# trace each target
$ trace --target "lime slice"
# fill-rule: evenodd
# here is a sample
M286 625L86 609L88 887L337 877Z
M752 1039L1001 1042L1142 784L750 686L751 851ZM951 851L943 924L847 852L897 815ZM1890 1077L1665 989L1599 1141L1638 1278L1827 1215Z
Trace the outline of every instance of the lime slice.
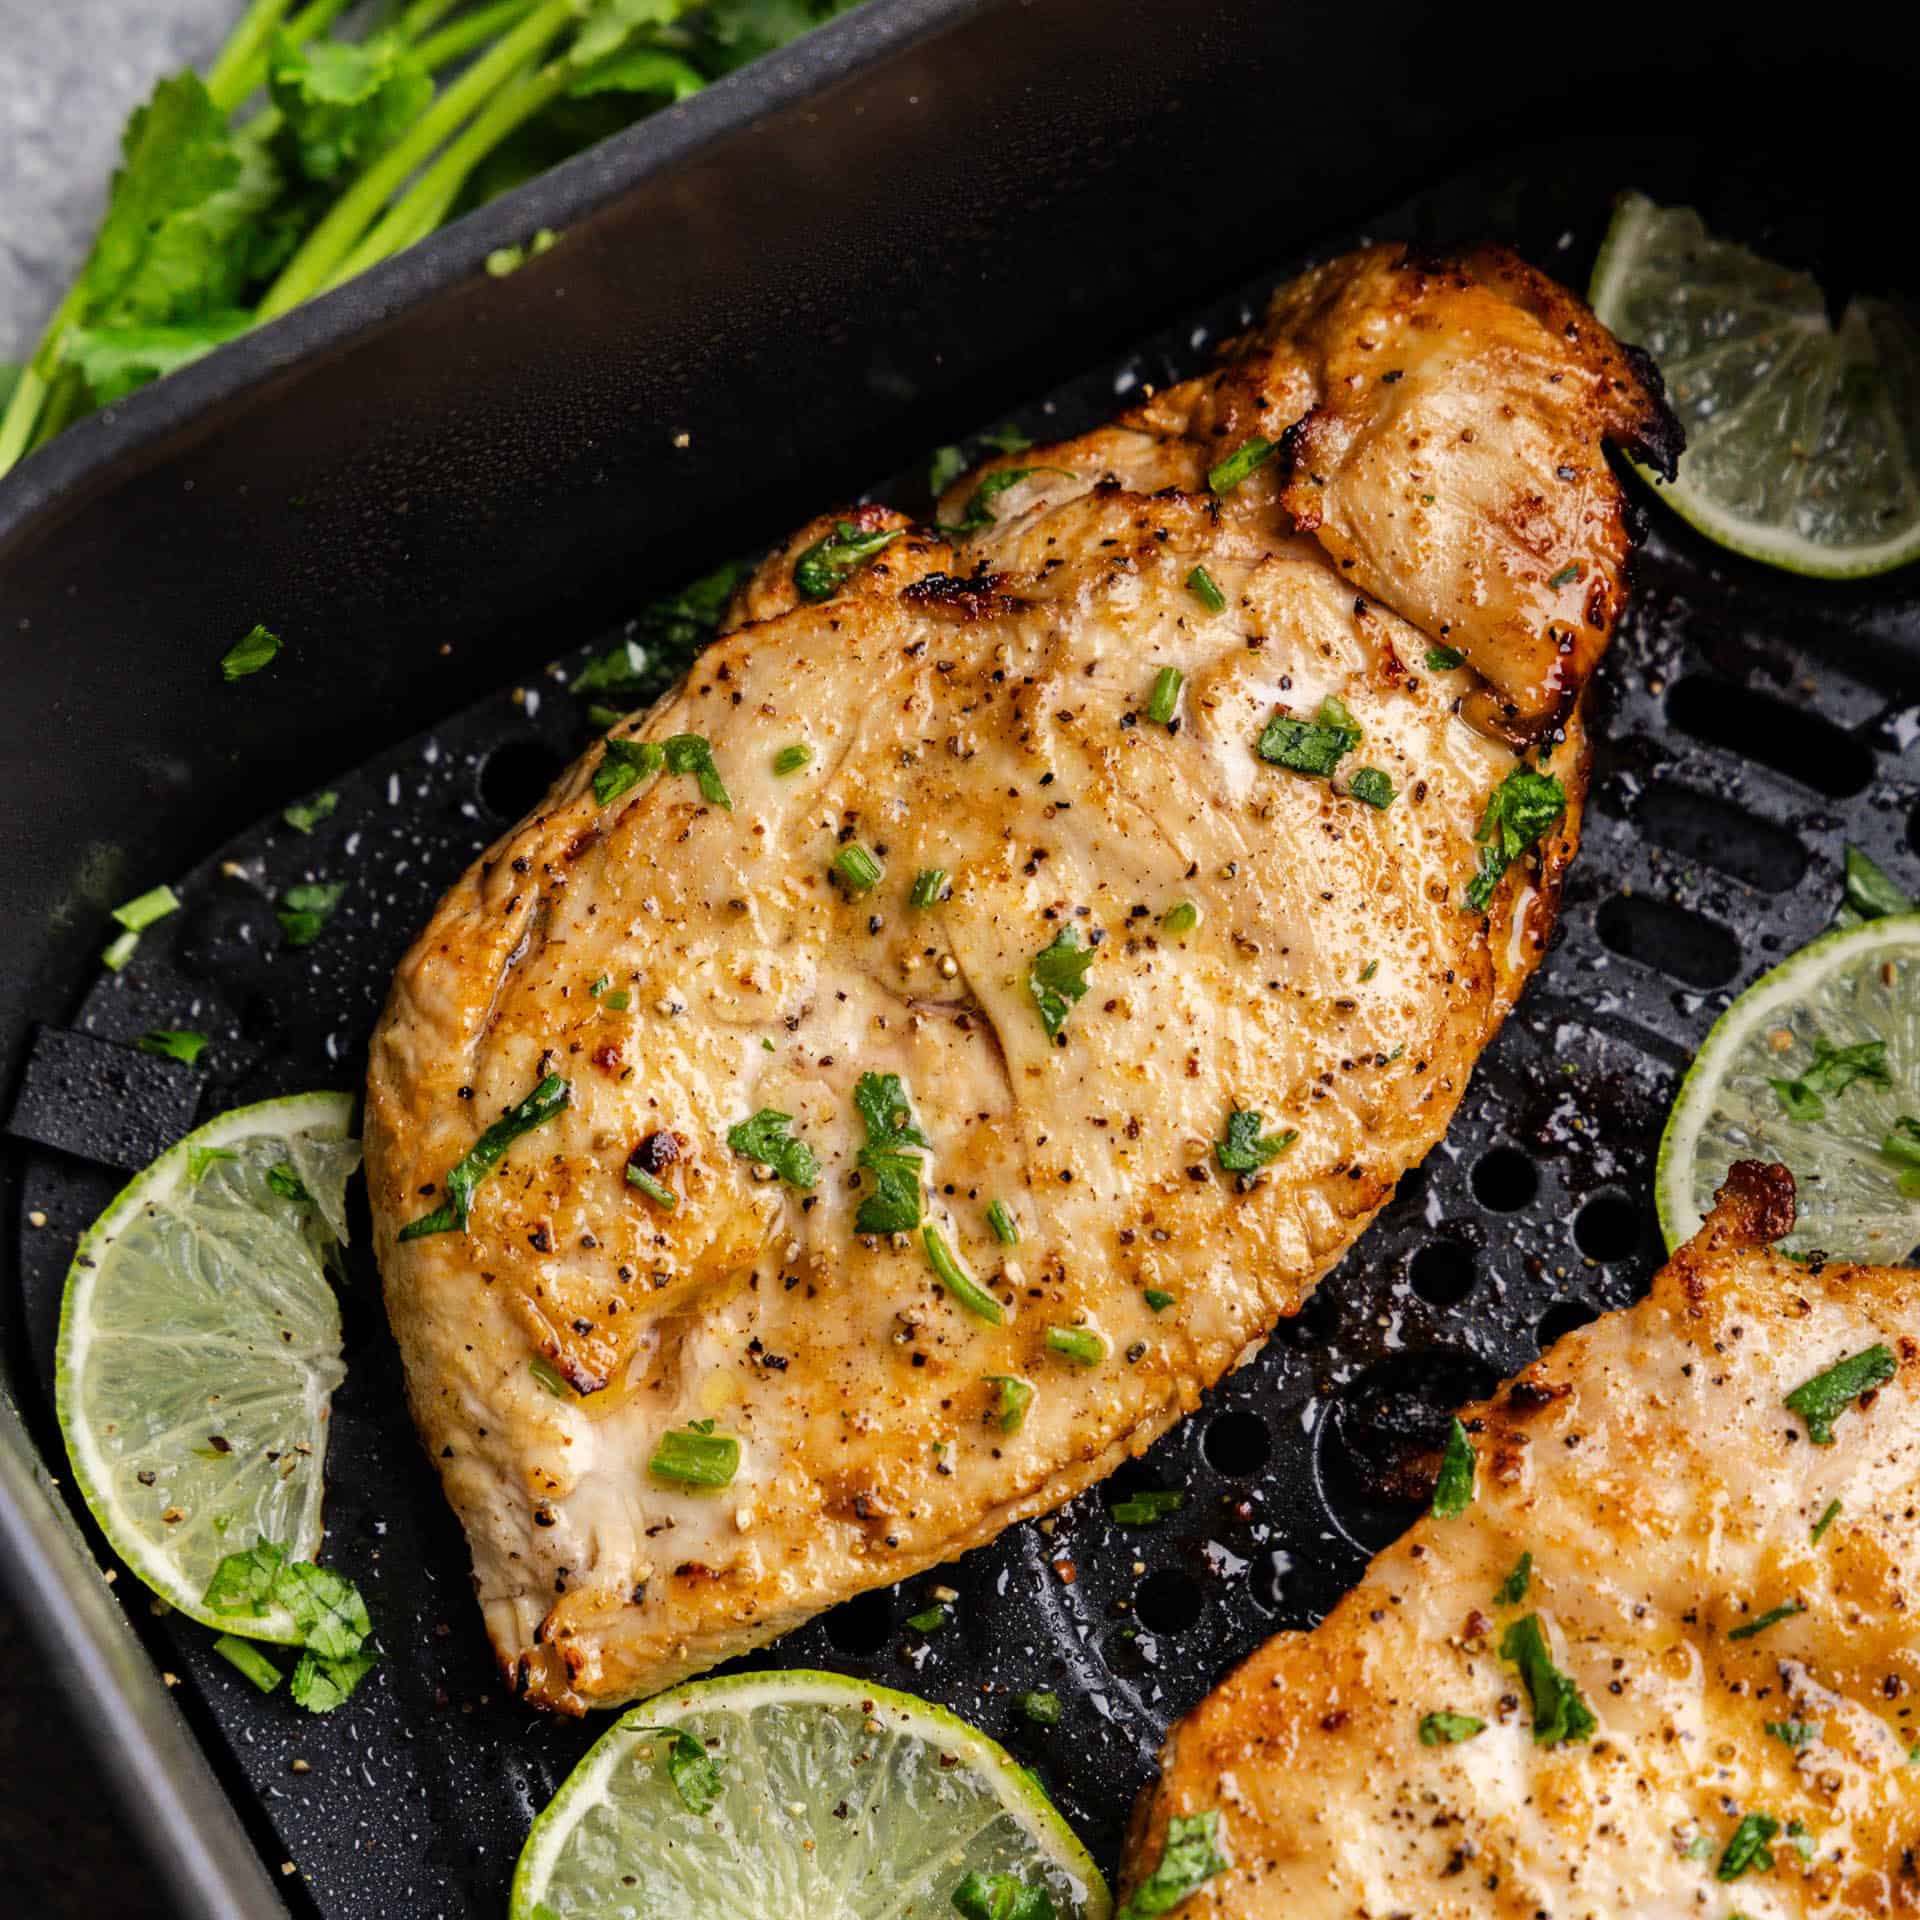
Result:
M969 1873L1009 1875L1048 1892L1060 1920L1108 1920L1112 1902L1098 1870L1027 1771L994 1742L943 1709L895 1691L823 1671L786 1671L725 1677L687 1685L630 1710L598 1741L533 1824L513 1884L511 1920L766 1920L805 1915L811 1920L951 1920L953 1891ZM675 1733L695 1739L718 1769L718 1796L700 1813L691 1812L670 1766Z
M1920 332L1889 302L1855 299L1834 327L1817 282L1710 234L1696 213L1629 194L1621 199L1596 265L1589 298L1598 317L1616 334L1647 349L1659 367L1688 440L1676 481L1662 496L1719 545L1797 573L1832 579L1880 573L1920 557Z
M226 1113L183 1139L128 1185L82 1238L67 1279L57 1351L56 1409L79 1487L93 1515L122 1560L154 1591L195 1620L253 1638L297 1643L299 1631L285 1610L233 1620L206 1610L202 1597L220 1559L265 1537L299 1560L313 1560L322 1536L323 1462L330 1395L344 1377L340 1314L324 1265L346 1233L343 1193L360 1156L349 1095L324 1093L270 1101Z
M1731 1162L1745 1158L1782 1162L1794 1173L1798 1193L1798 1223L1783 1247L1887 1264L1902 1263L1920 1241L1920 1200L1902 1196L1902 1174L1914 1164L1880 1150L1903 1116L1920 1120L1920 914L1900 914L1822 936L1762 977L1719 1018L1688 1072L1662 1138L1656 1172L1659 1219L1670 1251L1696 1233ZM1823 1084L1817 1065L1823 1052L1883 1041L1887 1086L1863 1075L1837 1091L1816 1092L1813 1115L1790 1083Z

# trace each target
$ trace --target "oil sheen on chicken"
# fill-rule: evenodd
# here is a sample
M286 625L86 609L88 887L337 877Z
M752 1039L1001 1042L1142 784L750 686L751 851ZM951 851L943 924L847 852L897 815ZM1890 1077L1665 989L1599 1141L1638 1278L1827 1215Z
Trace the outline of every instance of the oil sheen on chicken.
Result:
M1693 1916L1882 1916L1920 1913L1920 1505L1920 1297L1912 1270L1794 1262L1766 1248L1793 1225L1792 1183L1783 1168L1740 1163L1701 1233L1657 1277L1649 1300L1570 1335L1490 1402L1461 1416L1478 1464L1472 1501L1460 1513L1420 1521L1316 1629L1271 1640L1174 1729L1128 1848L1128 1884L1186 1867L1189 1897L1142 1909L1190 1920L1341 1920L1406 1913L1434 1920L1693 1920Z
M1564 293L1503 254L1439 263L1376 248L1310 272L1207 374L1082 437L997 460L954 484L932 528L872 504L818 519L760 568L683 686L590 751L451 891L400 966L372 1051L366 1135L379 1253L418 1425L472 1544L479 1595L500 1662L534 1700L571 1711L642 1695L770 1639L832 1603L944 1561L1061 1502L1149 1443L1299 1304L1445 1128L1476 1059L1545 949L1586 781L1578 690L1621 610L1628 532L1604 441L1669 460L1674 436L1653 376ZM550 1079L567 1099L473 1188L465 1225L403 1239L489 1124Z

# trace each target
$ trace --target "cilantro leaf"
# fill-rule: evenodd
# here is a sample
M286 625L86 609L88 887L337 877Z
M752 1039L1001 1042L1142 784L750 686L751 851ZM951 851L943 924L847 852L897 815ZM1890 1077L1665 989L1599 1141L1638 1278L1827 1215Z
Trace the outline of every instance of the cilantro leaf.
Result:
M1841 927L1855 926L1876 918L1913 911L1916 904L1880 865L1856 847L1848 845L1845 851L1843 903L1835 918Z
M346 1701L366 1674L377 1664L378 1656L372 1650L362 1648L344 1656L331 1658L309 1650L303 1651L294 1669L290 1685L290 1695L297 1704L315 1714L327 1713Z
M1751 1869L1769 1872L1775 1863L1769 1844L1780 1834L1780 1822L1768 1814L1755 1812L1745 1815L1735 1829L1716 1867L1716 1878L1725 1884L1734 1881Z
M683 1730L659 1726L640 1726L631 1731L665 1741L664 1762L668 1776L686 1811L696 1816L704 1815L719 1799L724 1789L719 1765L695 1736Z
M1215 1159L1223 1171L1244 1175L1256 1172L1294 1144L1299 1136L1297 1129L1284 1129L1263 1137L1260 1133L1264 1115L1257 1111L1235 1110L1229 1117L1225 1136L1214 1144Z
M1081 949L1077 929L1070 924L1060 930L1053 941L1033 958L1029 968L1028 987L1049 1040L1058 1040L1071 1009L1090 990L1086 975L1097 953L1093 947Z
M1480 870L1465 892L1468 903L1476 912L1486 910L1499 883L1512 864L1558 825L1566 810L1566 793L1558 778L1539 773L1523 765L1515 765L1490 797L1475 837L1481 843Z
M797 557L793 569L794 584L801 597L808 602L822 602L832 598L853 574L870 564L890 546L903 537L906 529L897 527L863 532L850 521L840 520L832 532L811 544Z
M787 1184L803 1190L813 1187L819 1176L819 1162L809 1146L789 1133L792 1115L766 1107L730 1129L727 1138L731 1150L758 1164L772 1167Z
M287 889L276 908L276 916L288 945L294 948L304 948L315 943L345 892L345 882L310 882L297 884Z
M1220 1815L1216 1808L1194 1815L1171 1818L1162 1855L1152 1872L1136 1887L1116 1915L1116 1920L1152 1920L1173 1910L1206 1881L1226 1869L1229 1863L1218 1847Z
M137 1043L140 1051L160 1056L190 1066L196 1063L210 1043L207 1036L196 1031L154 1029L142 1034Z
M415 122L434 97L433 79L395 34L378 34L360 43L322 36L298 45L283 32L275 32L268 59L266 86L280 117L279 146L291 169L313 184L328 185L359 168L389 146Z
M1856 1400L1892 1380L1898 1368L1892 1349L1880 1343L1834 1364L1786 1395L1783 1403L1805 1421L1811 1442L1818 1446L1829 1446L1835 1443L1834 1421Z
M286 824L302 834L309 834L336 811L339 797L336 791L328 790L315 795L311 801L292 803L283 809L282 817Z
M251 1549L225 1556L218 1564L203 1596L203 1604L211 1611L225 1617L249 1616L264 1617L273 1610L275 1588L287 1560L282 1549L261 1537Z
M968 1873L954 1890L950 1904L963 1920L1056 1920L1056 1910L1046 1888L1029 1885L1012 1875L1001 1873L984 1874L976 1871Z
M520 1137L564 1110L570 1102L570 1083L559 1075L549 1073L523 1101L508 1110L486 1130L448 1174L444 1186L447 1197L443 1205L403 1226L398 1237L403 1241L445 1231L465 1231L474 1191Z
M1445 1711L1439 1711L1424 1716L1419 1723L1418 1735L1422 1745L1430 1747L1460 1743L1475 1737L1485 1729L1486 1721L1476 1716Z
M1361 732L1342 702L1331 698L1323 702L1313 721L1279 711L1269 719L1256 744L1256 753L1265 761L1306 775L1322 777L1331 775L1344 755L1360 742Z
M274 1589L275 1600L292 1614L305 1646L326 1660L343 1660L357 1652L372 1630L365 1602L351 1582L332 1571L307 1562L291 1562L280 1570Z
M929 1150L929 1143L913 1119L910 1103L898 1075L865 1073L856 1084L854 1100L867 1129L867 1141L857 1156L858 1165L872 1178L872 1189L864 1194L855 1217L855 1231L864 1234L887 1234L912 1231L920 1226L923 1201L920 1158L909 1149Z
M1554 1665L1538 1615L1532 1613L1509 1626L1500 1643L1500 1656L1518 1667L1529 1697L1535 1742L1545 1747L1590 1739L1598 1724L1572 1679Z
M1475 1492L1476 1458L1470 1439L1461 1421L1456 1417L1451 1421L1431 1505L1434 1518L1449 1519L1457 1517L1472 1504Z
M152 380L195 361L252 326L253 314L240 309L223 309L196 319L169 324L131 322L75 327L63 336L60 350L63 363L78 370L97 406L111 405Z
M1859 1080L1885 1090L1893 1085L1884 1040L1871 1040L1836 1048L1822 1036L1814 1037L1814 1062L1801 1074L1793 1079L1773 1078L1768 1080L1788 1117L1801 1121L1816 1121L1824 1115L1825 1097L1838 1095Z
M220 664L223 678L230 683L260 671L278 655L283 643L279 637L261 624L256 624L243 638L234 644L223 657Z

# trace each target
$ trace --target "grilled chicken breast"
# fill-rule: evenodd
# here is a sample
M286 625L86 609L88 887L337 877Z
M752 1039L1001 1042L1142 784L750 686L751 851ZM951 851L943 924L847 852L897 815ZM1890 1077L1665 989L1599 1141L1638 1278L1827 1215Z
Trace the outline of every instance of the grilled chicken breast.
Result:
M1566 296L1504 255L1443 265L1376 248L1308 274L1213 371L1087 436L989 465L954 486L933 529L874 505L822 517L762 566L684 685L595 747L455 885L400 967L371 1052L366 1139L379 1254L420 1431L469 1534L488 1629L507 1673L538 1702L572 1711L646 1694L1055 1506L1150 1442L1292 1311L1444 1129L1474 1062L1546 947L1586 774L1576 695L1621 606L1625 511L1602 442L1672 452L1657 382ZM482 1130L543 1088L512 1143ZM1551 776L1522 768L1517 742L1551 742Z
M1251 1920L1404 1915L1676 1920L1681 1916L1898 1915L1920 1906L1920 1297L1912 1270L1795 1263L1766 1249L1793 1225L1792 1184L1784 1169L1739 1163L1702 1232L1661 1271L1646 1302L1568 1336L1490 1402L1461 1416L1478 1464L1471 1506L1415 1525L1317 1629L1272 1640L1174 1729L1129 1847L1128 1883L1138 1886L1174 1848L1160 1885L1199 1884L1188 1898L1139 1910Z

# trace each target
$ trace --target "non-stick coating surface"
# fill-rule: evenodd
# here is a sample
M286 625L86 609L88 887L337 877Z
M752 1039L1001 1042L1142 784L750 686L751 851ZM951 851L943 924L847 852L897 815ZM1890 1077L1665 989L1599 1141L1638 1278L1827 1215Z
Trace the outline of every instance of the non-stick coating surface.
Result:
M1049 1520L1020 1526L947 1572L847 1603L746 1664L834 1667L947 1702L1028 1759L1107 1867L1166 1724L1272 1631L1312 1626L1420 1505L1422 1471L1447 1407L1487 1388L1568 1328L1637 1296L1659 1258L1648 1192L1659 1126L1690 1049L1735 991L1829 922L1849 841L1920 891L1920 608L1911 578L1847 589L1798 583L1716 554L1654 504L1633 613L1594 687L1592 804L1552 953L1478 1072L1451 1131L1297 1320L1145 1457ZM119 1585L252 1818L264 1852L327 1920L499 1915L525 1824L606 1722L545 1719L504 1696L484 1644L461 1538L414 1438L369 1256L363 1204L345 1298L349 1379L334 1403L327 1558L361 1584L387 1657L348 1707L322 1720L255 1693L188 1623L153 1618L125 1575ZM607 636L354 773L310 770L341 804L309 839L275 819L252 826L179 884L187 908L147 934L132 968L94 983L74 1026L122 1042L153 1026L194 1026L213 1035L201 1112L305 1087L355 1087L391 966L442 890L589 739L584 706L564 685ZM1577 287L1606 210L1591 184L1497 188L1479 181L1440 190L1375 231L1444 239L1494 227ZM25 1179L20 1261L43 1385L67 1257L118 1178L55 1154L35 1155ZM1012 417L1038 438L1103 418L1142 382L1178 379L1249 315L1278 268L1246 293ZM308 877L349 881L340 912L309 951L281 945L271 900ZM1151 1529L1115 1525L1112 1499L1145 1485L1183 1491L1182 1510ZM928 1639L903 1624L943 1582L961 1594L948 1628ZM1056 1690L1066 1711L1048 1731L1023 1721L1012 1693ZM926 501L918 472L875 491L910 507Z

